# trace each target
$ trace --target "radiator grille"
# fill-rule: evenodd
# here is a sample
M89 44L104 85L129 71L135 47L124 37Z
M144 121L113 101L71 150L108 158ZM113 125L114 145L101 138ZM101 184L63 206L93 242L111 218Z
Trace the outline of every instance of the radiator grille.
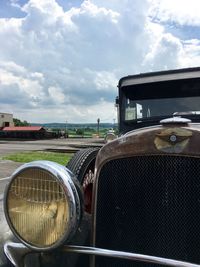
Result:
M200 263L200 163L199 158L178 156L168 156L140 156L128 158L112 160L104 165L100 173L98 184L96 223L96 247L132 252L176 259L196 263ZM128 266L159 266L150 264L130 262L123 260L119 260L96 257L96 266L113 266L117 267Z

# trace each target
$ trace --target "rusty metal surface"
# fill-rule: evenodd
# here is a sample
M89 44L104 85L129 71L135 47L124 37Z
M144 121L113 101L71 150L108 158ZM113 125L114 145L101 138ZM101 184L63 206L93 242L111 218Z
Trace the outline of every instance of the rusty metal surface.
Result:
M108 160L125 157L130 157L139 154L146 155L154 154L152 155L161 154L172 153L177 154L199 156L200 152L199 146L200 134L200 129L199 125L192 124L188 124L188 126L181 127L177 125L157 126L150 127L136 130L129 133L109 143L102 148L99 153L97 159L96 164L96 168L99 172L102 165ZM177 137L176 142L171 142L170 139L173 135ZM162 149L165 148L166 143L162 144L166 141L169 148L167 151ZM181 147L181 149L175 149L178 143Z
M98 178L102 168L105 164L111 160L116 159L131 157L139 155L178 155L194 157L200 157L200 149L199 145L200 135L200 124L191 124L185 125L181 125L181 126L177 124L153 126L132 131L117 139L109 143L102 147L98 154L96 162L95 171L95 178L93 194L93 226L92 230L93 234L92 241L93 239L93 245L95 245L96 221L96 206L97 202L98 182Z
M157 149L164 152L173 153L179 153L183 151L184 149L188 144L192 135L192 131L180 128L174 127L170 128L168 128L163 130L159 133L157 134L155 139L154 142Z
M137 155L166 155L172 154L176 155L179 154L187 156L188 155L196 157L200 155L199 141L200 139L200 128L199 124L189 124L186 126L182 126L171 124L173 125L161 126L163 125L149 127L136 130L132 131L117 139L109 143L102 147L97 156L95 169L95 173L93 195L93 199L94 199L92 208L94 212L93 217L93 233L95 233L95 208L97 200L98 180L99 174L103 165L107 162L113 159L136 156ZM164 139L170 140L171 135L175 132L179 136L176 140L187 141L182 144L179 150L175 149L177 143L168 142L169 150L161 149L156 144L156 139L161 136L165 135ZM93 235L93 243L95 243L95 235ZM184 135L184 140L181 139ZM161 148L163 148L162 145L161 143Z

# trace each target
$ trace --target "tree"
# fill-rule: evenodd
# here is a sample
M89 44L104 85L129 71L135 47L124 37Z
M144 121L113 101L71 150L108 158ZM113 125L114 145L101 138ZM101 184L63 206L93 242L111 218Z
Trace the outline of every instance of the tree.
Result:
M22 121L16 118L13 118L14 125L17 126L29 126L30 125L26 120Z

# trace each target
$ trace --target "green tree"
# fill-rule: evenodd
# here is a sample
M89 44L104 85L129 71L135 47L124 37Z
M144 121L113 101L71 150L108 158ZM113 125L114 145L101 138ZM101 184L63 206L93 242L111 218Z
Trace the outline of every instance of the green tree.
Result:
M30 125L26 120L22 121L16 118L13 118L14 125L17 126L29 126Z

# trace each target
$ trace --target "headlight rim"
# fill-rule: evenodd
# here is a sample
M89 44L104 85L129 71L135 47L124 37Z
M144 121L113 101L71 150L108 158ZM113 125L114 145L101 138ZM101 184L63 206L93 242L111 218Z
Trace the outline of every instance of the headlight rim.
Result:
M4 208L4 213L8 224L15 237L28 247L33 250L38 251L48 251L56 248L60 246L65 242L69 242L72 238L77 230L82 216L83 203L81 203L79 195L81 193L77 191L76 186L73 181L73 174L65 167L59 164L54 162L41 160L42 161L35 161L28 163L26 163L21 166L10 176L10 180L5 189L3 202ZM68 202L70 214L69 215L69 224L66 223L66 230L62 236L54 243L48 246L42 247L37 246L29 242L22 237L15 228L13 224L9 215L8 206L8 200L9 190L13 182L23 171L29 169L37 169L44 170L54 177L56 179L63 189Z

